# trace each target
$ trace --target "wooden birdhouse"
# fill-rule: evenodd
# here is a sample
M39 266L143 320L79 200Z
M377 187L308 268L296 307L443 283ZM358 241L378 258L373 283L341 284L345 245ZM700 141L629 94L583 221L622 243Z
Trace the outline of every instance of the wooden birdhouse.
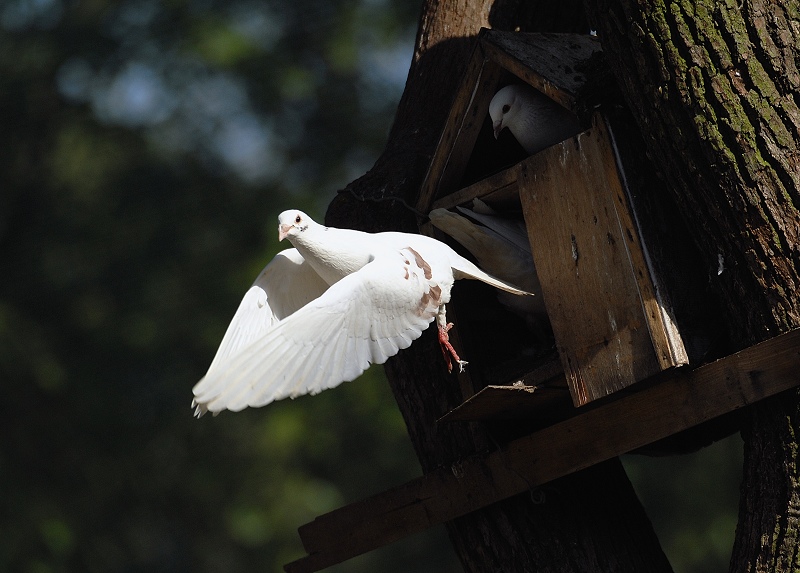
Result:
M574 35L525 35L484 30L450 114L417 203L418 212L468 205L477 198L500 211L517 212L527 227L535 267L556 347L574 405L579 406L613 393L664 370L689 363L671 306L668 293L647 249L634 199L645 190L633 188L621 147L616 144L608 102L602 102L596 95L603 82L600 45L595 37ZM492 161L479 161L486 148L500 146L491 135L491 122L487 114L491 98L500 88L509 83L526 83L564 109L578 128L564 131L566 138L518 162L518 151L510 151ZM432 233L431 227L423 223L423 232ZM538 380L528 378L525 384L536 384ZM491 380L492 385L509 381Z
M687 433L749 404L797 385L796 371L800 366L800 329L698 367L696 357L709 358L706 327L713 309L700 294L708 269L691 268L685 233L673 226L678 218L664 213L669 206L659 201L658 180L642 159L637 130L626 119L602 61L599 43L591 36L510 33L482 31L416 202L419 213L468 206L478 198L501 214L523 221L552 339L544 343L492 301L495 293L475 281L460 281L447 312L457 325L451 335L470 363L460 376L465 401L439 421L485 421L488 428L508 428L494 451L477 453L383 492L316 518L298 530L308 555L284 567L292 573L317 571L431 526L448 521L605 460ZM537 90L571 117L562 136L531 155L501 134L496 142L486 110L497 89L512 83L523 83ZM428 220L420 218L420 231L448 240Z

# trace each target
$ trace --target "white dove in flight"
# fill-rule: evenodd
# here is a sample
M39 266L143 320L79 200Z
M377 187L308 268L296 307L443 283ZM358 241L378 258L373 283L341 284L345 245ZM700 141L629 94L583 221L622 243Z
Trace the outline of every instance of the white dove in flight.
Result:
M506 127L529 155L562 141L580 132L581 128L576 116L569 111L529 85L525 84L511 84L500 89L490 102L489 112L493 125L495 139Z
M279 215L279 241L288 238L295 248L282 251L268 264L245 295L226 332L206 375L193 387L195 415L263 406L278 399L316 393L356 378L372 364L380 364L410 345L433 321L437 322L440 343L449 368L451 354L461 368L463 364L447 338L452 324L446 322L445 305L449 302L454 279L476 279L519 296L530 294L489 275L443 243L427 236L396 232L371 233L321 226L300 210L288 210Z

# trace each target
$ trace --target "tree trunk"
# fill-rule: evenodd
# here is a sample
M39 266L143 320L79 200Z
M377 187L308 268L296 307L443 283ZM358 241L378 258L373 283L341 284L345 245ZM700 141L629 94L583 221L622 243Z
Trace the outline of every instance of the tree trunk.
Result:
M341 192L328 209L326 223L374 231L391 229L417 232L415 213L408 206L419 190L480 27L530 31L587 31L578 0L556 3L507 0L476 2L467 0L427 1L423 8L413 62L386 149L370 171ZM661 572L672 571L649 522L618 460L612 461L557 481L537 492L507 500L448 523L446 527L466 571L541 572ZM462 401L456 378L446 373L433 329L429 329L419 341L387 363L386 371L424 472L450 464L462 457L492 448L492 441L481 424L436 424L438 418Z
M800 115L795 98L800 86L798 34L800 30L800 5L796 2L746 0L742 3L711 0L690 3L636 2L629 0L586 0L587 10L598 29L605 52L647 142L649 152L682 209L682 215L707 261L709 280L723 302L732 339L741 347L800 326L800 299L795 295L800 281L800 212L799 166ZM745 463L738 528L730 571L798 571L800 539L800 484L797 465L800 405L797 392L790 392L753 408L744 429Z

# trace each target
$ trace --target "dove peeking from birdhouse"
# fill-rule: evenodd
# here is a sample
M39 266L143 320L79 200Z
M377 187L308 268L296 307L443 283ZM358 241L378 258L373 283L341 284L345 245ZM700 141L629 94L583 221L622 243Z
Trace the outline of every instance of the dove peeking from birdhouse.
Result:
M568 138L580 132L581 128L576 116L534 88L526 84L511 84L500 89L490 102L489 111L492 122L494 135L497 139L502 130L507 128L528 154L533 154Z
M320 392L356 378L372 364L380 364L410 345L435 319L445 360L451 368L450 356L462 367L466 363L460 359L447 338L452 324L447 322L445 309L455 279L476 279L525 299L529 293L489 275L442 242L422 235L394 232L372 233L321 226L300 210L289 210L279 215L279 240L288 239L295 247L282 251L265 267L244 297L229 326L205 377L193 387L195 415L263 406L275 400Z
M496 277L535 295L531 297L517 297L501 291L497 293L499 301L507 308L524 319L532 331L539 332L548 321L540 286L533 259L527 231L523 222L500 216L485 203L475 198L472 210L462 207L457 208L464 216L445 209L434 209L428 214L432 224L464 246L475 258L479 266Z

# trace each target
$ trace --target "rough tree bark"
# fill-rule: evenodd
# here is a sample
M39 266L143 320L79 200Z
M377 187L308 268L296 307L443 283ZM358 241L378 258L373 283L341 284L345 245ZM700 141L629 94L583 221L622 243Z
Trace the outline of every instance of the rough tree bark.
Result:
M681 207L695 240L705 255L711 283L723 301L732 338L742 347L800 326L800 298L796 294L800 276L800 171L799 167L800 115L796 99L800 85L799 61L800 3L768 0L673 2L662 0L586 0L587 9L600 33L604 50L646 139L650 154ZM800 399L793 391L752 409L744 429L745 461L739 520L730 571L784 572L800 570L800 481L798 473L798 436L800 432Z
M368 174L347 186L328 209L326 223L374 231L392 229L416 232L416 218L407 205L418 192L473 45L474 38L482 26L508 30L585 32L588 28L579 0L566 0L560 3L513 0L428 0L424 3L412 66L385 151ZM618 460L612 461L557 481L533 495L522 495L448 523L447 530L466 571L496 572L661 572L672 571L649 522ZM464 456L493 448L490 440L480 425L437 425L435 420L461 401L457 380L446 374L433 331L429 329L421 340L386 364L386 371L424 471L452 464Z

